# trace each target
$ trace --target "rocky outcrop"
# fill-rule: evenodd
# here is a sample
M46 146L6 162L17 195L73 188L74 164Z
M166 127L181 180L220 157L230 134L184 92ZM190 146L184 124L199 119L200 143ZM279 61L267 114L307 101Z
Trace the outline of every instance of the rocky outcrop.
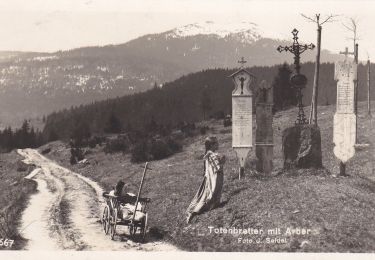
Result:
M296 125L288 128L283 131L282 140L282 146L284 158L284 168L289 168L293 167L302 168L321 168L322 166L321 138L320 130L318 126L312 125Z

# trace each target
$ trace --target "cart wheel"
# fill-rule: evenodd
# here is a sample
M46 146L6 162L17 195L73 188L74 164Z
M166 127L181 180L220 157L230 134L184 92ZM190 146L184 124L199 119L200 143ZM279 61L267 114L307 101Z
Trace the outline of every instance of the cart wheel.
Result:
M110 225L109 224L109 209L108 205L106 205L103 210L102 218L101 220L103 228L104 231L106 235L108 234Z
M141 231L142 241L144 242L146 237L147 231L148 214L146 212L145 217L143 221Z
M110 236L112 240L113 240L116 233L117 217L117 209L114 209L112 219L111 217L110 230Z

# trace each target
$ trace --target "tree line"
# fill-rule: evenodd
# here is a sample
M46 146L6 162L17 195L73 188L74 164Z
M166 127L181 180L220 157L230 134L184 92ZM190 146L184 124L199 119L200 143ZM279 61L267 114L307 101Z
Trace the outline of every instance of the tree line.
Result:
M1 133L2 139L0 146L8 149L12 147L21 148L26 145L33 146L46 142L57 140L76 140L78 147L81 140L87 140L93 136L98 136L109 133L128 133L135 139L141 139L152 134L166 136L174 129L181 129L192 123L210 118L222 118L226 115L231 113L231 96L234 86L232 81L229 77L236 69L209 69L183 76L174 81L166 83L160 89L155 81L154 88L145 92L94 102L90 104L73 107L52 113L46 117L46 123L42 133L36 133L30 126L26 132L31 136L37 135L36 141L18 141L18 137L13 137L20 131L25 134L24 126L19 130L10 132L8 127ZM287 64L283 64L270 67L252 67L246 69L257 78L257 82L265 80L274 87L274 111L280 111L296 104L295 91L290 84L289 78L293 72L293 67ZM336 100L336 83L333 78L334 68L333 63L322 63L321 68L319 98L319 104L324 105L334 104ZM304 63L300 71L308 77L308 83L303 92L304 105L310 105L314 67L314 63ZM365 96L366 82L366 67L359 65L359 100L363 100ZM24 136L20 140L25 140Z
M8 152L16 148L34 148L38 147L44 143L43 133L34 129L26 119L22 124L21 128L13 130L10 126L1 131L0 132L0 152Z
M156 86L151 90L141 93L95 102L89 105L74 107L50 114L46 119L46 123L43 134L48 141L56 139L69 139L74 132L79 132L78 127L99 135L110 131L108 127L110 121L116 126L112 126L117 130L112 132L146 131L146 126L153 120L166 129L173 129L184 122L189 123L200 121L212 117L220 117L231 113L231 93L233 89L233 83L229 76L236 70L232 69L209 69L183 76L176 80L165 84L162 88ZM274 85L275 100L276 110L284 109L293 104L294 92L289 83L289 78L293 70L288 64L269 67L252 67L246 69L257 77L258 82L265 80ZM336 98L335 83L333 76L333 64L322 64L322 73L321 78L322 86L320 103L327 104L333 104ZM314 67L313 63L302 64L302 71L308 78L312 79ZM309 102L312 80L309 80L305 93L304 99L306 106Z

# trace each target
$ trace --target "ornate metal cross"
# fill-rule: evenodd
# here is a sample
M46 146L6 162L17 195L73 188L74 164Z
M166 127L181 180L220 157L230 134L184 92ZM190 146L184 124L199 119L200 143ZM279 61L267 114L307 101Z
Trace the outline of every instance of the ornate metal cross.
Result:
M247 61L244 60L244 57L241 57L241 60L237 62L241 64L241 67L244 67L244 65Z
M307 44L301 45L298 41L298 35L297 37L299 31L297 29L293 29L292 33L293 35L293 44L290 46L278 46L277 50L281 53L282 51L291 52L294 56L294 62L296 74L291 79L292 84L296 88L297 92L297 98L299 110L297 119L296 124L308 124L304 113L302 99L303 95L302 94L302 88L304 88L307 82L306 76L300 74L300 55L307 50L311 50L315 48L315 44Z
M284 51L288 51L294 54L294 61L295 69L297 74L300 74L300 54L301 54L307 50L309 49L311 50L315 48L315 45L311 43L311 44L308 45L306 44L303 45L299 44L298 40L298 36L297 36L299 32L297 29L293 29L292 33L293 35L293 44L290 46L278 46L277 50L280 52Z

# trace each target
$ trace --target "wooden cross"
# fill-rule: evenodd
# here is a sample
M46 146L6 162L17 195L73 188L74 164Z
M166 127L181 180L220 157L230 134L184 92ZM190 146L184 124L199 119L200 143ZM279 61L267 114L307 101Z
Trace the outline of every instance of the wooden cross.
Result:
M244 60L244 57L241 57L241 60L237 62L241 64L241 67L245 66L244 65L247 61Z
M345 56L345 60L347 60L348 55L355 55L355 53L354 52L350 52L348 51L348 47L346 47L344 52L340 52L340 54L344 54Z

